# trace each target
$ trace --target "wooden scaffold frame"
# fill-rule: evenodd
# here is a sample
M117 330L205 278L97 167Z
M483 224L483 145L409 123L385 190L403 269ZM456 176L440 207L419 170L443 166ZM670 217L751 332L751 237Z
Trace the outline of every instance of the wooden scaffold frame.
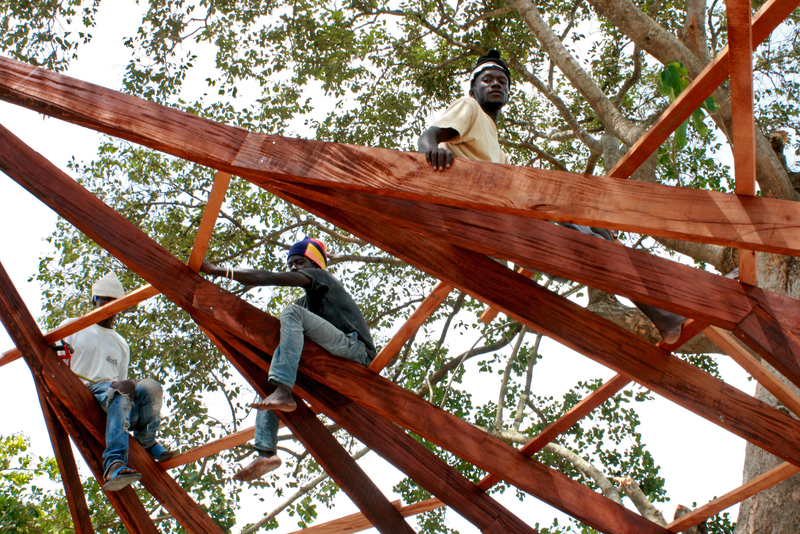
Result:
M383 533L414 532L404 518L442 506L450 507L486 533L535 533L534 529L485 492L502 480L606 534L680 532L800 471L800 421L747 395L674 356L670 352L701 331L798 416L800 399L742 346L750 348L795 385L800 387L800 308L797 301L756 287L755 250L800 257L800 203L756 197L752 70L752 52L799 5L800 0L769 0L751 20L748 0L727 0L729 44L603 178L463 160L457 173L436 173L416 154L252 133L0 57L0 99L218 170L188 263L182 262L0 125L0 169L150 284L43 336L0 265L0 315L17 348L0 357L0 366L22 357L32 371L77 532L93 531L68 438L72 439L97 478L103 471L97 460L104 447L104 415L88 390L54 355L49 344L160 293L185 310L258 393L266 396L272 388L266 379L271 355L279 343L279 321L199 276L198 272L232 176L240 177L344 229L441 280L368 369L331 356L312 343L306 345L297 379L298 410L278 416L362 512L305 530L318 533L353 533L373 526ZM517 450L385 379L379 374L455 287L487 304L486 323L500 311L619 373ZM633 380L773 454L785 463L663 528L531 457ZM731 80L736 194L692 190L626 180L707 97L727 78ZM536 284L525 269L513 271L492 258L510 261L688 317L683 337L675 345L652 344ZM131 466L142 473L142 484L190 534L222 531L166 471L241 444L253 437L252 427L178 455L157 465L139 445L131 440ZM718 276L548 223L566 222L739 248L740 280ZM314 414L324 414L436 497L406 506L388 500ZM107 495L129 532L158 532L134 491L127 488ZM408 430L489 473L479 484L472 483L410 436ZM670 218L663 217L663 204L670 203Z

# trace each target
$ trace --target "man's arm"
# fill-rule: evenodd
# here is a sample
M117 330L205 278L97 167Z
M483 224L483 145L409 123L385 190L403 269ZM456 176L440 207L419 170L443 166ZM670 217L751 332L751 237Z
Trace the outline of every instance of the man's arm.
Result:
M454 158L453 154L450 150L438 147L439 143L448 141L458 136L459 132L452 128L441 128L433 125L420 135L418 142L418 152L425 153L427 162L431 165L434 170L443 170L450 167Z
M297 272L276 272L254 269L245 269L223 268L212 264L204 260L200 270L204 273L218 277L227 277L248 286L294 286L299 287L308 285L312 282L309 278Z

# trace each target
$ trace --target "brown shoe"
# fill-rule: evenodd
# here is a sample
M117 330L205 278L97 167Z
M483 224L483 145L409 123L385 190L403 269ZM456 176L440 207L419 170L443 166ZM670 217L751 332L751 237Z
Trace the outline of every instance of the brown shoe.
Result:
M267 473L276 469L280 466L282 462L280 458L277 454L270 456L259 456L247 466L233 476L233 479L242 482L255 480L261 477Z

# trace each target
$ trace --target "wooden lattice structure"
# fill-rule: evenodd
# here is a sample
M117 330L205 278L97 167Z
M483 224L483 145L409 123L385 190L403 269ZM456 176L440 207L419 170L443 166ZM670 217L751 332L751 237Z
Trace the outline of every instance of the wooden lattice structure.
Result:
M0 99L219 170L188 265L181 261L0 126L0 169L150 283L62 328L43 336L4 271L0 267L0 308L3 322L18 348L2 356L1 365L23 356L32 371L78 533L93 531L68 438L72 438L98 479L103 471L97 460L104 447L104 415L88 390L53 354L48 344L161 292L186 311L261 395L270 393L266 373L279 337L279 321L196 274L232 175L239 176L340 227L442 280L368 369L331 356L312 344L304 352L295 393L304 400L295 412L278 415L363 513L306 530L318 532L354 532L373 525L382 533L414 532L403 517L446 504L486 533L536 532L485 492L500 479L605 533L663 533L680 531L800 471L800 421L729 386L669 353L701 330L798 416L800 400L740 345L740 341L800 387L800 307L796 300L756 288L754 250L800 257L800 203L755 197L755 133L752 102L752 51L800 4L800 0L770 0L751 21L749 1L728 0L729 44L604 178L460 160L457 172L434 173L418 154L254 134L0 57ZM378 373L454 287L619 373L518 451L385 379ZM633 380L783 459L786 463L663 528L529 457L624 387ZM734 127L736 194L692 190L624 180L729 76L731 81ZM692 318L678 344L656 346L555 294L491 258L508 260ZM568 222L740 248L740 280L725 278L553 225L546 221ZM250 428L158 464L132 439L131 466L143 474L142 483L189 533L222 532L166 471L252 439ZM320 411L437 497L408 507L389 502L315 416ZM132 488L107 494L130 532L158 532ZM407 434L406 428L491 474L475 485Z

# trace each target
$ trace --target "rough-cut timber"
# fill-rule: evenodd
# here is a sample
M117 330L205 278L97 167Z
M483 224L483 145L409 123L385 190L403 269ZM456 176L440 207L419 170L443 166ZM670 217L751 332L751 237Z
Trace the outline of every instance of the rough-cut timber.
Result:
M797 231L800 209L796 202L734 195L545 170L463 160L456 161L457 172L435 173L419 154L250 133L77 80L5 58L0 58L0 99L239 176L263 186L276 182L315 184L495 212L556 221L565 221L599 227L790 255L800 255L800 235Z

